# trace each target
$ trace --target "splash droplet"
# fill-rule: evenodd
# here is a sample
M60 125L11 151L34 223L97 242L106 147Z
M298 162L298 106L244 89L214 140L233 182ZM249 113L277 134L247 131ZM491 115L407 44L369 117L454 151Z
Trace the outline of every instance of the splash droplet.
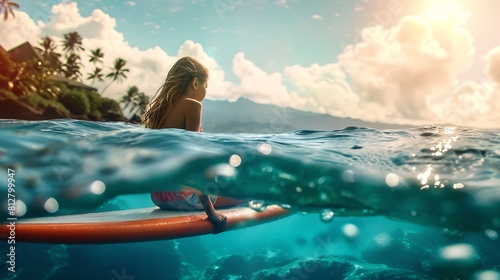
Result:
M320 216L321 221L328 223L332 221L334 216L334 212L328 209L325 209L321 211Z

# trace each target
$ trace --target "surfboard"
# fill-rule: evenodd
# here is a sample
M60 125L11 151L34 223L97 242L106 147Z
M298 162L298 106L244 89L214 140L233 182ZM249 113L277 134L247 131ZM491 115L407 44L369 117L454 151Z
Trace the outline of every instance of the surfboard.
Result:
M152 208L135 209L83 214L22 219L18 218L15 222L15 241L43 243L77 244L122 243L174 239L214 233L214 228L204 212L191 211L187 212L162 210L156 207ZM291 214L288 210L276 205L270 205L264 210L259 212L247 207L240 207L216 210L227 217L227 231L253 226L283 218ZM13 227L8 224L2 224L0 228L0 239L9 239Z

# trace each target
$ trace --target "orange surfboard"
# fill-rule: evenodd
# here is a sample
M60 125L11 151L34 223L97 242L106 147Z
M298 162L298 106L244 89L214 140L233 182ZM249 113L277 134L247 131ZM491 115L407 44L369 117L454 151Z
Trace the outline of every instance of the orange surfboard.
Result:
M73 244L119 243L174 239L213 233L213 225L208 221L205 213L194 211L186 212L161 210L157 208L138 209L104 212L85 214L45 217L24 219L19 217L15 222L15 229L8 224L0 224L0 239L7 239L14 233L16 242L22 242ZM287 216L292 213L276 205L270 205L264 211L259 212L247 207L239 207L220 210L217 211L227 217L227 231L256 225L276 220Z

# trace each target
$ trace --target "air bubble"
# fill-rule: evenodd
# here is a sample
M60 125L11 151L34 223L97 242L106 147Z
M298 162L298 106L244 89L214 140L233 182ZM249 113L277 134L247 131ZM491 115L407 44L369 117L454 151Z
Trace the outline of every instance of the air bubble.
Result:
M343 226L342 231L347 240L352 240L356 239L359 235L359 230L357 226L353 224L347 224Z
M103 193L104 193L105 189L106 189L105 184L101 181L97 180L93 182L90 187L90 191L94 194L99 195Z
M236 175L236 171L235 168L228 164L218 164L216 165L211 167L206 170L205 175L206 177L210 179L214 179L219 176L232 177Z
M22 200L18 199L17 198L15 205L15 214L17 217L21 217L25 215L27 211L27 209L26 205Z
M257 149L259 152L265 155L269 155L272 151L272 149L271 145L270 145L266 143L260 143L259 145L258 143Z
M233 167L237 167L240 166L240 165L242 161L241 157L235 154L231 156L229 160L229 164Z
M392 239L391 238L388 234L384 233L381 233L375 237L375 241L379 246L384 247L388 247L390 244Z
M320 185L324 183L326 181L326 177L320 177L318 180L318 184L320 184Z
M457 260L468 260L474 257L475 253L474 249L471 245L467 244L456 244L454 245L447 246L439 250L439 255L441 259L446 261Z
M321 211L320 216L321 221L328 223L332 221L334 216L334 212L328 209L325 209Z
M497 240L499 238L499 234L495 231L491 229L486 229L488 230L484 230L486 231L484 232L486 236L492 240Z
M59 205L56 199L55 199L51 197L49 199L48 198L44 204L44 208L47 212L52 213L54 213L58 211Z
M345 182L349 183L353 183L354 181L354 175L353 171L349 170L345 170L347 171L343 172L342 176L342 180Z
M392 173L390 173L386 176L385 180L386 184L390 187L396 187L399 183L399 178L396 174Z
M484 271L483 271L476 273L472 279L475 280L500 280L500 273L496 271L492 270L486 270Z
M249 202L249 207L254 210L260 212L264 210L265 210L265 202L260 200L254 200Z

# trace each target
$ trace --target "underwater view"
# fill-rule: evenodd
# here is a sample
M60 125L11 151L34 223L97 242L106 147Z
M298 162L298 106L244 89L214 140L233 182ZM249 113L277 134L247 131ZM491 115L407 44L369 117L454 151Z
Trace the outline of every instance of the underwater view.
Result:
M499 0L347 0L325 1L283 0L196 0L136 1L0 0L0 279L87 280L185 279L189 280L442 279L500 280L500 36L495 36Z
M404 130L380 130L358 127L329 131L296 131L280 134L225 134L195 133L182 130L151 130L137 125L122 123L102 123L74 120L28 121L4 120L0 122L1 146L0 166L16 171L16 214L20 219L52 213L63 214L120 210L154 206L146 193L188 185L207 193L249 200L257 211L266 204L278 204L293 211L294 215L262 225L218 234L164 241L92 245L16 243L16 274L4 273L4 279L386 279L471 279L496 279L500 265L499 238L500 224L499 153L500 131L441 127L421 127ZM101 182L105 189L96 192L95 181ZM0 176L3 182L9 181L5 172ZM3 200L1 210L9 208ZM7 189L2 187L2 195L7 196Z

